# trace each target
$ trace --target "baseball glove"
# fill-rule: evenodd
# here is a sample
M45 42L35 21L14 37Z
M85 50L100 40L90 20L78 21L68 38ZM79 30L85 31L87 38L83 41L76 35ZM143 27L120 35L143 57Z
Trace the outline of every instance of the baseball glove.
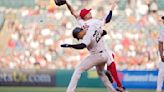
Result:
M164 20L164 16L160 17L163 19L161 20Z
M55 4L59 6L66 4L66 0L55 0Z

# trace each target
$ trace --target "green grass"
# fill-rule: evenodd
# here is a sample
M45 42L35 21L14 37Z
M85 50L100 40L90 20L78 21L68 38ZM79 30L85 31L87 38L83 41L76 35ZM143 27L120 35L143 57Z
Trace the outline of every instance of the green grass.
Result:
M66 89L67 88L62 88L48 87L0 87L0 92L67 92L65 91ZM78 88L76 92L106 92L108 91L104 88ZM128 90L128 92L155 92L155 90Z

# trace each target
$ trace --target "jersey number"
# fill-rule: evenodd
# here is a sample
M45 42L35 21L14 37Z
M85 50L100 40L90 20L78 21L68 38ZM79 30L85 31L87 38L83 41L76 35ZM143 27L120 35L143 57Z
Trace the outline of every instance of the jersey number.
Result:
M97 43L100 41L101 37L100 33L96 30L94 34L93 33L93 37L95 37Z

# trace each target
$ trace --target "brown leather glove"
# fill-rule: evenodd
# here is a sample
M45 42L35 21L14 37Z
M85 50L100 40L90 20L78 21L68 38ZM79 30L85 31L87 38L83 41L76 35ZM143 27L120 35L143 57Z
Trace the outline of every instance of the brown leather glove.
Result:
M59 6L66 4L66 0L54 0L56 5Z

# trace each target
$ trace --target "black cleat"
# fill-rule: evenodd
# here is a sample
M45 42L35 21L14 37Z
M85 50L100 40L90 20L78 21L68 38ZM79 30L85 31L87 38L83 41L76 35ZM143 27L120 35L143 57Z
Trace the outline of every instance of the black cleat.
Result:
M118 92L127 92L125 87L117 87L116 90Z

